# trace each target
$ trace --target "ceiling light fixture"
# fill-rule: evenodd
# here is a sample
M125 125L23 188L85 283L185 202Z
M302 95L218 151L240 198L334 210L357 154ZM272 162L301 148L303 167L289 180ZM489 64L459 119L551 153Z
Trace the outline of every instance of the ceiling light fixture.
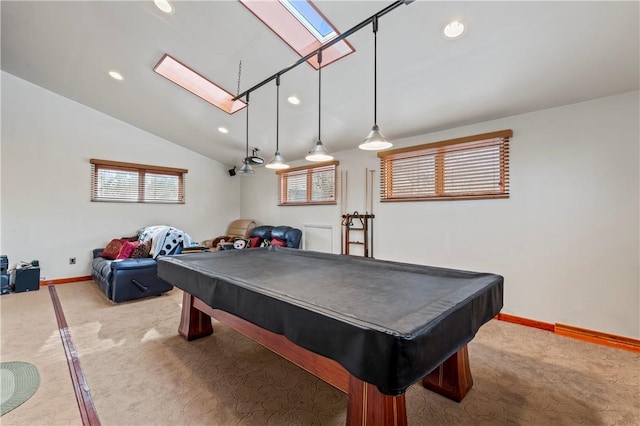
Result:
M288 97L288 102L294 105L299 105L300 103L300 99L295 96L292 96Z
M218 127L218 130L220 133L227 134L229 133L228 129L227 129L224 127Z
M318 139L314 147L305 158L307 160L316 162L329 161L333 159L333 156L330 155L324 146L321 140L321 88L322 50L319 50L318 53L318 93L319 91L318 102L319 107L318 114Z
M124 78L119 72L115 71L109 71L109 75L114 79L120 81L124 80Z
M273 159L264 167L272 169L286 169L290 167L285 161L281 155L279 151L279 103L280 81L280 75L276 76L277 99L276 106L276 150Z
M377 16L374 16L372 21L374 38L374 124L371 131L360 146L359 144L359 149L375 151L390 148L392 145L380 131L377 122L377 42L378 20Z
M252 151L252 155L247 157L246 159L247 159L249 164L261 165L264 163L264 159L258 155L258 154L260 150L259 148L253 148Z
M240 99L235 99L233 95L167 54L165 54L154 68L155 72L187 90L229 114L233 114L246 106L245 102Z
M464 25L458 21L453 21L446 25L443 30L444 35L448 38L453 39L460 37L463 33L465 29Z
M248 150L249 152L249 93L247 93L246 98L246 143L245 156L242 167L236 172L243 176L250 175L254 175L255 172L249 163L250 163Z
M163 12L169 14L173 13L174 9L173 7L168 0L154 0L154 2L155 6Z
M231 99L236 100L243 98L247 93L255 91L275 78L277 74L282 75L291 70L304 63L308 63L316 68L318 64L316 59L319 51L323 51L329 55L329 62L325 62L325 66L337 59L331 52L330 48L344 40L370 23L375 15L378 19L402 5L409 5L416 0L397 0L385 7L374 15L366 19L353 27L321 45L315 50L310 51L308 45L306 51L310 52L298 60L241 93L238 94ZM278 2L258 1L238 0L247 7L258 5L262 7L270 7ZM258 15L255 10L249 9L264 22L266 17Z

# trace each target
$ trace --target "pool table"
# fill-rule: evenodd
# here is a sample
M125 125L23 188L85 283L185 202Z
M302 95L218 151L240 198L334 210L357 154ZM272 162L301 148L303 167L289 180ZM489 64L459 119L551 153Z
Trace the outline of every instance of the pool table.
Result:
M409 386L420 381L422 386L460 402L474 383L469 366L467 346L481 326L499 313L503 302L503 277L498 275L275 247L158 257L158 276L184 291L179 333L189 341L213 333L211 317L224 323L348 394L347 424L379 424L402 425L407 423L404 393Z

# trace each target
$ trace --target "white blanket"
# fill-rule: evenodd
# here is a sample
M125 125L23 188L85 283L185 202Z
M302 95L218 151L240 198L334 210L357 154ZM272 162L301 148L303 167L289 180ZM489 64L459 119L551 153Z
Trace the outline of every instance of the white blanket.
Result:
M191 237L186 233L178 229L164 225L145 227L140 234L139 239L142 243L152 239L150 254L153 258L155 258L160 255L165 255L171 253L180 243L184 248L192 245Z

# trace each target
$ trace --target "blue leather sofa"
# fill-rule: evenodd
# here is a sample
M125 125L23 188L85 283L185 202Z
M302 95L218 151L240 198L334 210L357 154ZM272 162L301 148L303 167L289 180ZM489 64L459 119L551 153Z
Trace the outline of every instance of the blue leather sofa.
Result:
M302 237L302 230L288 226L279 226L261 225L263 226L258 226L252 229L248 238L259 237L264 240L271 240L276 238L286 243L286 247L299 249Z
M114 260L110 260L100 257L103 248L93 249L92 272L92 278L109 299L115 303L158 295L170 290L174 287L157 277L157 261L152 258L146 258ZM284 242L288 248L299 248L302 237L302 230L288 226L276 226L264 225L253 228L249 234L249 238L254 237L270 241L275 238ZM180 243L170 255L176 255L182 253L182 246Z
M117 303L124 301L159 295L172 289L172 285L165 282L157 277L157 263L155 259L151 258L112 260L105 259L100 256L103 248L93 249L92 272L92 277L110 301ZM178 245L172 255L181 253L182 246Z

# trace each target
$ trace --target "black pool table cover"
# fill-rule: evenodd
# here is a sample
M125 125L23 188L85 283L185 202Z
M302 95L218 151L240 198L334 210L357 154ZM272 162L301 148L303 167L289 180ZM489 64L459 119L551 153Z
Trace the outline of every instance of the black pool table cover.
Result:
M213 308L228 312L272 332L284 335L295 344L336 361L354 376L377 387L383 394L398 395L437 367L472 340L479 328L502 310L503 301L503 277L495 274L464 271L277 247L270 247L158 257L158 277L198 298Z

